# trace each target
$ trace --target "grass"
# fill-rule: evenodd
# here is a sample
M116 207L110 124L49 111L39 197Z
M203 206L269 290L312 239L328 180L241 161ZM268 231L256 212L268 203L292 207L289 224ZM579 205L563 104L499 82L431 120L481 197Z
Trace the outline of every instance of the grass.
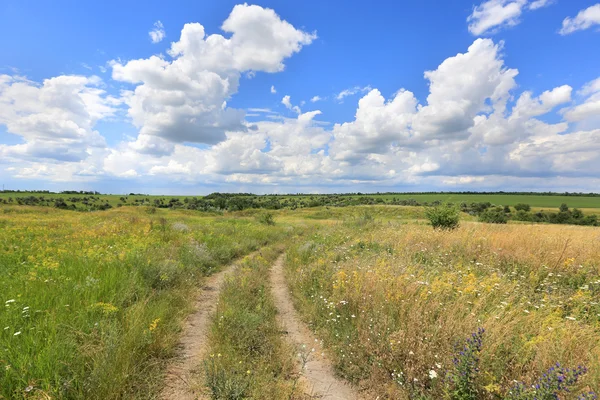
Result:
M600 248L596 228L531 225L491 225L464 221L455 231L433 231L430 226L386 221L365 223L350 220L333 226L288 249L286 261L287 276L301 314L324 341L340 375L371 390L376 395L388 399L423 399L454 398L449 380L455 370L453 359L458 355L455 346L481 327L485 330L475 391L479 399L506 398L515 380L530 384L557 362L570 367L585 365L588 369L571 396L590 389L600 390Z
M268 267L285 250L286 275L300 314L324 343L339 375L384 399L515 399L516 385L524 392L557 362L566 367L587 366L570 372L579 376L573 391L559 398L570 399L587 390L600 390L600 231L593 227L521 224L482 224L463 214L459 228L452 231L435 231L426 223L424 208L391 206L327 207L273 211L267 219L262 209L220 215L190 211L123 207L101 212L79 213L46 207L4 206L0 208L0 306L0 399L142 399L155 397L161 388L165 365L173 356L183 318L190 312L194 292L204 277L234 260L261 248L261 252L245 259L223 287L209 337L212 356L206 360L204 382L215 399L299 399L293 351L283 340L275 319L276 310L268 288Z
M141 208L123 208L93 213L77 213L49 208L21 207L3 207L0 216L0 262L2 266L0 324L0 398L12 399L27 398L99 399L150 398L161 388L164 364L173 354L182 320L190 310L191 294L202 278L238 257L280 240L287 232L284 226L266 226L248 218L209 216L198 213L159 210L150 216Z
M244 259L235 274L226 281L221 293L217 310L213 317L209 339L210 345L210 354L205 363L205 380L213 399L231 400L242 399L295 399L300 393L294 369L293 348L283 340L276 318L276 308L271 295L268 280L270 267L281 251L270 247L255 255Z

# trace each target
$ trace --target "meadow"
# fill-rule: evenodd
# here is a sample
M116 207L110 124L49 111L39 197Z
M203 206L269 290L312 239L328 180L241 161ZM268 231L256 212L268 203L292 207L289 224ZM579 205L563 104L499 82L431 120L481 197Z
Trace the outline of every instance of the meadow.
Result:
M288 286L301 319L316 334L337 375L351 383L368 399L592 399L600 388L600 230L596 227L523 223L486 224L463 212L457 230L433 230L422 207L384 205L206 212L150 207L116 207L105 211L79 212L48 207L0 205L0 302L0 399L140 399L159 398L168 364L176 357L184 319L193 311L194 298L206 278L237 259L237 266L220 289L217 307L209 322L207 356L196 364L194 383L210 399L305 399L299 376L298 359L310 357L288 342L277 320L278 306L270 292L269 268L282 255Z
M423 223L402 223L396 220L366 217L337 223L288 249L286 261L289 284L295 295L297 308L324 342L339 374L380 398L391 399L509 399L558 398L519 392L519 384L528 389L550 376L558 380L556 364L576 370L585 366L588 372L578 377L571 394L562 393L560 398L587 398L578 396L600 386L600 231L596 228L541 225L498 225L464 221L457 230L435 230Z
M160 389L162 373L166 362L174 354L182 319L190 312L191 296L204 278L234 259L280 240L289 233L282 224L270 226L259 223L253 218L235 218L184 211L148 211L143 208L121 208L103 212L83 213L45 208L13 206L0 210L0 263L2 270L0 285L2 308L0 312L0 398L10 399L29 398L106 399L129 398L149 398Z

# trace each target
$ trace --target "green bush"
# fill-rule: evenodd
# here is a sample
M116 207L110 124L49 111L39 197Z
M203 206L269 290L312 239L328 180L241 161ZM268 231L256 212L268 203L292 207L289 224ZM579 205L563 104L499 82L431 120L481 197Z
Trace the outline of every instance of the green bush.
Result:
M528 212L531 210L531 206L528 204L523 203L519 203L514 206L515 210L520 211L524 211Z
M489 209L480 214L479 219L480 222L491 223L502 224L506 224L508 220L507 216L501 207L494 209Z
M427 207L425 210L425 215L429 220L434 229L446 229L451 230L456 228L459 226L460 214L460 210L454 205L447 203L432 207Z
M256 216L256 218L259 223L267 225L275 225L275 222L274 217L272 213L262 213Z

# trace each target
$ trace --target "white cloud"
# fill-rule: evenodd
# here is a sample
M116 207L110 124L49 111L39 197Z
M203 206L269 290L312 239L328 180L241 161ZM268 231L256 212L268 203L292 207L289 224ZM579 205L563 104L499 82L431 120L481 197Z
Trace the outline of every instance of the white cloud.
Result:
M324 99L317 95L315 96L314 96L309 100L314 103L320 101Z
M564 19L562 23L562 27L559 32L562 35L566 35L572 33L576 31L588 29L594 25L600 24L600 3L598 3L580 11L574 18L568 17Z
M586 84L578 93L586 98L582 103L572 107L561 110L566 120L570 122L579 122L591 118L600 116L600 78L599 78Z
M545 7L554 3L554 0L537 0L533 1L528 4L528 8L531 10L537 10L537 9Z
M166 34L163 25L161 21L158 21L154 23L154 27L149 33L149 37L150 35L151 42L155 44L160 42L165 38Z
M370 86L361 87L359 86L355 86L355 87L343 90L336 95L335 96L338 101L343 101L344 98L350 96L360 93L364 93L369 91L372 90Z
M484 181L486 177L470 176L462 176L458 177L454 177L446 179L445 178L442 182L447 185L460 185L476 183L480 183Z
M276 87L272 85L270 89L270 91L272 94L276 94L277 92L276 88L274 88Z
M481 35L485 33L492 33L496 30L505 27L515 26L520 22L519 18L528 0L488 0L475 7L471 15L467 19L469 31L475 35Z
M186 24L182 29L179 41L173 42L168 52L172 60L155 56L145 59L133 60L124 64L116 61L112 63L113 79L136 84L135 90L124 98L129 108L128 113L141 135L156 136L172 142L188 142L212 144L225 140L227 131L242 131L246 129L243 111L227 107L226 101L237 92L241 73L249 71L277 72L284 69L283 61L314 40L317 36L296 29L270 9L245 4L235 6L221 29L231 34L230 38L215 34L207 36L203 26L197 23Z
M0 123L22 138L23 144L0 146L0 163L12 178L67 182L82 182L98 179L115 179L164 185L172 183L224 185L235 190L337 191L387 187L464 187L491 188L509 185L530 189L544 182L538 177L552 177L553 182L564 182L565 176L581 187L591 184L585 178L600 176L600 127L590 123L598 113L600 78L576 90L565 84L542 92L517 91L517 70L504 65L501 42L478 38L463 52L441 60L438 67L423 74L429 85L429 95L419 101L411 91L402 88L387 99L378 89L355 87L346 90L341 98L362 92L353 120L332 125L323 121L320 109L303 113L288 94L281 99L283 106L298 113L289 119L267 108L247 108L255 117L248 123L244 111L229 109L225 103L238 89L241 74L256 69L276 73L293 47L282 38L279 55L267 62L235 49L240 31L265 29L260 40L282 22L272 11L241 5L227 29L233 29L231 37L205 34L201 24L186 24L179 40L171 45L168 58L159 56L125 62L112 62L114 78L135 86L122 92L120 101L104 93L104 85L98 77L60 76L39 84L17 76L0 75ZM140 129L138 135L110 148L96 128L97 122L119 115L119 101L125 102L130 120ZM550 124L544 116L562 107L555 115L564 119ZM248 42L252 35L245 35L244 46L256 48L262 45ZM303 37L284 28L289 37ZM204 143L210 146L195 146L185 142ZM310 102L323 100L317 95ZM277 51L271 45L266 52Z
M514 78L519 72L515 69L506 69L500 54L502 43L498 45L493 43L490 39L477 39L469 48L467 52L447 59L435 70L425 72L425 76L430 82L430 93L427 99L427 105L420 108L418 113L415 117L413 128L422 139L443 139L451 137L463 137L467 134L466 130L473 125L475 116L486 109L485 103L487 99L497 108L503 109L509 97L509 93L516 85Z
M299 114L301 113L301 109L297 106L292 105L291 101L291 97L289 95L285 95L287 96L284 96L281 102L286 108L294 111L295 112Z
M469 32L477 36L485 34L493 34L503 28L515 26L520 23L520 17L525 10L536 10L547 6L553 3L553 0L536 0L532 1L526 0L488 0L475 7L467 19Z
M25 143L14 145L0 145L0 157L23 159L48 159L58 161L79 161L88 157L93 148L102 148L106 146L104 138L94 127L99 120L112 116L115 111L114 106L120 103L115 99L106 95L105 91L97 87L102 83L98 77L68 76L60 76L45 80L40 86L20 76L0 75L0 124L6 125L7 131L21 137Z

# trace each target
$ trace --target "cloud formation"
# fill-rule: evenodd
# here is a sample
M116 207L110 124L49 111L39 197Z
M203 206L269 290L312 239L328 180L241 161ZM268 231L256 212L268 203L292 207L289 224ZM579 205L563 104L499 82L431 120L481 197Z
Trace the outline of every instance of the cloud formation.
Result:
M504 28L512 27L520 23L520 18L524 11L529 10L536 10L552 4L552 0L488 0L474 7L472 12L467 19L469 32L477 36L488 34L493 34Z
M193 143L216 144L224 140L228 131L244 131L246 127L244 120L244 111L227 107L227 100L237 92L241 74L248 71L279 72L284 69L283 61L314 40L316 35L298 30L278 16L274 11L257 6L244 4L235 6L228 18L221 26L224 31L231 34L230 39L218 34L206 35L204 28L200 23L189 23L183 27L179 41L172 43L168 53L171 59L158 56L121 63L117 61L112 62L112 76L114 80L136 85L135 89L124 96L124 100L128 107L128 114L141 135L157 137L174 143L189 142Z
M151 42L155 44L160 42L165 38L166 34L162 23L160 20L154 23L154 27L149 33L149 37L150 35Z
M559 32L562 35L566 35L581 30L589 29L591 27L595 25L600 25L600 3L598 3L580 11L574 18L569 17L565 18L562 23L562 27Z
M600 77L576 89L564 84L541 92L518 91L518 70L505 63L502 42L478 38L462 52L440 61L438 66L422 75L430 90L421 100L408 88L400 88L388 98L377 88L355 86L336 94L336 100L357 100L354 117L331 125L326 114L317 109L318 95L300 109L287 94L280 101L290 112L280 114L267 108L233 109L226 104L245 82L241 78L246 72L273 73L284 71L286 60L316 39L316 35L297 29L270 10L256 6L237 5L221 27L229 35L207 34L199 23L186 24L165 55L111 63L113 80L107 83L94 76L59 76L37 83L20 76L0 75L0 123L22 143L0 146L0 169L14 178L67 182L79 182L105 179L215 185L230 185L234 190L244 187L283 187L295 192L307 187L330 191L342 188L429 185L440 188L486 188L501 184L527 187L542 177L575 182L600 178ZM129 122L138 129L135 136L109 146L99 127L101 121ZM550 2L520 2L521 10L539 8ZM107 85L122 85L119 98L106 94ZM509 1L495 1L506 8ZM253 114L249 123L246 112Z

